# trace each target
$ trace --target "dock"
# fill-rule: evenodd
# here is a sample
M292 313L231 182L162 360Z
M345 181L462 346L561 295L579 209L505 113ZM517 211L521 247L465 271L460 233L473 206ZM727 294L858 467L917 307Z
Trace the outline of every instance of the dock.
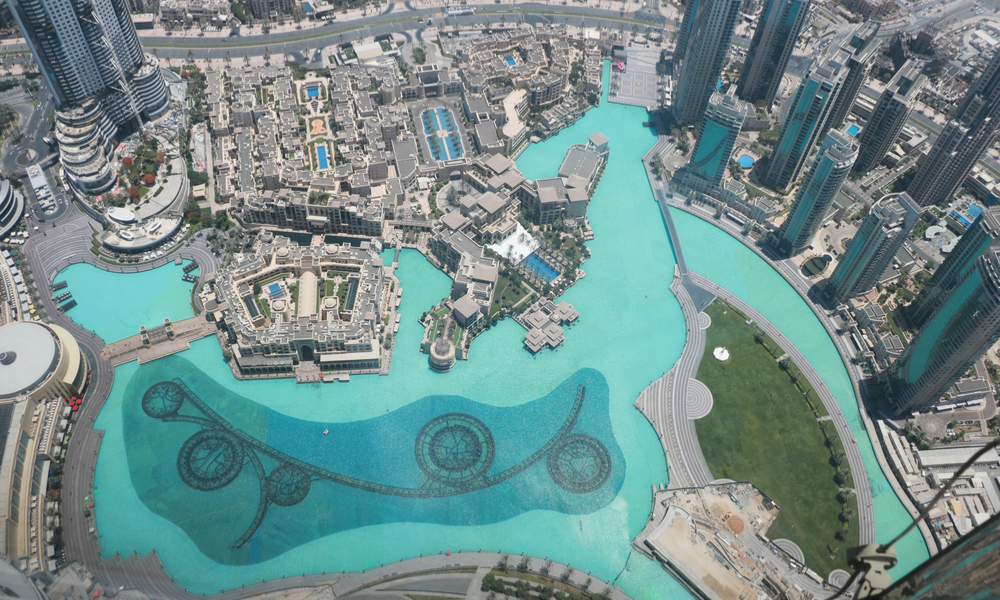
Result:
M164 324L147 329L144 327L140 329L140 333L106 345L100 355L115 367L136 359L141 364L188 349L191 342L213 334L217 328L202 315L175 322L165 320Z

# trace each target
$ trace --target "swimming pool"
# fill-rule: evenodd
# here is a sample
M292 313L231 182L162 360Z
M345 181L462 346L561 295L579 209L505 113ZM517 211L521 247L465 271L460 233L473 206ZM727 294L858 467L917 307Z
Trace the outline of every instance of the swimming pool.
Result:
M319 85L313 85L306 88L308 98L314 98L319 96Z
M320 170L325 170L329 168L329 165L327 155L327 149L325 145L320 145L316 147L318 162Z
M742 168L746 169L752 167L755 161L754 158L747 154L743 154L736 161Z
M551 283L560 273L535 253L533 253L523 260L523 261L530 269L536 273L547 283Z
M517 64L512 56L505 56L504 59L509 66L514 66Z
M859 131L860 131L860 127L855 124L853 124L847 129L847 133L852 136L856 136Z
M459 132L455 124L453 114L449 109L441 108L426 109L421 116L428 146L434 159L444 161L459 158L465 155ZM450 129L454 128L454 132L441 136L439 132Z

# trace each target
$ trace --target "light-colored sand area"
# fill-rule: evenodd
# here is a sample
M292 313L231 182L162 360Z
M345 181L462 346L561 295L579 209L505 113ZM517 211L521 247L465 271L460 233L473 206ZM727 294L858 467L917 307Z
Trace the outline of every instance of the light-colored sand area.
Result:
M325 119L312 119L310 122L311 129L309 134L312 136L322 135L327 133Z

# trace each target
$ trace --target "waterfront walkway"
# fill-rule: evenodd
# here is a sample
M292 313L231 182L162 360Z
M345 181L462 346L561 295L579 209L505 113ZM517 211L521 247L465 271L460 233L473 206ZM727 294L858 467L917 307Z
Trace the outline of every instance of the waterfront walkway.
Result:
M155 340L148 346L143 343L142 334L137 334L107 345L101 352L101 358L110 361L112 365L116 367L132 360L137 360L141 364L188 349L191 342L216 333L216 328L202 315L171 323L172 337Z

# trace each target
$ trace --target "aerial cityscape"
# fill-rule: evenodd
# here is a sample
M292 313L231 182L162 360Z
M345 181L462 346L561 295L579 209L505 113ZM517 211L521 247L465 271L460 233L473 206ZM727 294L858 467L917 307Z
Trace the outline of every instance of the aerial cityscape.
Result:
M465 0L0 0L0 597L29 599L576 600L909 598L929 589L954 598L1000 594L1000 56L1000 0L554 0L473 4Z

